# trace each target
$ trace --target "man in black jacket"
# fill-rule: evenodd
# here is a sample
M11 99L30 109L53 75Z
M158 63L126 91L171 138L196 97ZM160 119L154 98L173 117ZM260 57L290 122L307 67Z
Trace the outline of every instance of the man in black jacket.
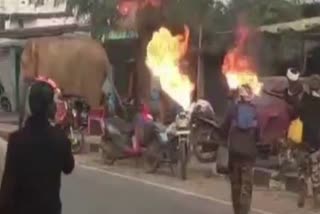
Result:
M59 129L50 125L49 120L55 114L54 89L47 83L38 81L31 86L29 98L29 104L32 115L28 119L24 127L10 135L8 145L5 169L2 182L0 194L0 214L61 214L60 188L61 186L61 173L70 174L74 168L74 159L71 150L71 144L63 132Z
M307 158L301 162L299 172L300 180L302 189L301 189L298 203L299 207L304 205L306 193L305 180L309 177L311 178L313 190L314 202L315 207L318 208L320 207L320 202L319 198L320 194L320 122L320 75L314 75L310 77L309 85L310 91L309 93L304 93L301 100L298 111L300 118L303 123L303 140L307 153Z
M242 85L234 95L234 100L227 113L221 128L222 128L222 135L227 138L229 151L229 173L231 185L231 190L232 202L234 210L234 214L246 214L250 213L253 188L253 168L257 153L256 144L259 139L259 124L258 124L256 108L253 103L254 94L251 87L248 85ZM244 121L248 122L248 127L242 129L240 123Z

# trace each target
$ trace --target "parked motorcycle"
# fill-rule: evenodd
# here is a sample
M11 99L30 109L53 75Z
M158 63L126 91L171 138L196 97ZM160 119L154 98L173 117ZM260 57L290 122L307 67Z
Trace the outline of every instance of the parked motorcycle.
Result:
M154 136L145 153L145 164L147 167L147 172L155 173L159 166L163 163L169 164L170 168L184 181L187 177L187 164L193 152L200 162L214 162L216 151L218 147L218 134L219 124L214 119L214 114L210 113L212 117L208 118L207 112L203 111L203 108L198 108L199 104L197 104L190 109L191 113L187 111L182 111L176 115L174 122L168 127L162 127L158 129L159 125L155 126Z
M185 180L187 176L187 164L190 157L190 135L191 131L190 126L190 118L188 113L184 111L182 112L181 112L177 115L175 123L176 123L176 132L178 144L178 152L177 157L178 155L177 164L177 168L178 176L183 180Z
M146 137L141 134L143 133L147 133L142 130L142 127L147 127L151 123L152 119L151 115L147 114L143 114L135 109L133 102L125 102L123 106L122 115L126 116L119 117L118 115L110 115L106 120L105 130L104 134L101 139L101 143L100 145L102 154L102 158L105 164L112 165L117 160L131 158L136 158L141 157L145 149L145 144L148 142L143 139Z
M57 125L61 127L66 133L70 140L72 144L72 153L77 154L81 152L85 141L84 136L84 132L87 127L88 116L89 110L89 106L83 98L79 96L73 95L62 95L61 99L57 103L57 110L56 121Z
M198 105L194 108L191 114L191 133L190 138L193 152L197 159L201 163L207 163L214 162L216 158L216 151L217 151L220 139L219 136L219 131L220 125L218 120L214 112L209 103L205 103L205 106Z
M149 136L149 142L143 155L144 157L144 164L146 173L155 173L159 169L161 165L165 164L169 166L174 173L174 168L177 163L178 159L177 155L178 151L176 131L171 129L171 127L167 127L159 123L154 122Z

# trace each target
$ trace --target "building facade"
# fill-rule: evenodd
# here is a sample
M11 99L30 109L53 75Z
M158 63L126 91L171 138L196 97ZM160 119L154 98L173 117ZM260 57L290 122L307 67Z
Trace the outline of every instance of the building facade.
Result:
M2 27L5 30L9 29L26 28L31 28L38 27L60 25L77 23L75 17L66 13L67 9L67 0L0 0L0 15L3 21Z

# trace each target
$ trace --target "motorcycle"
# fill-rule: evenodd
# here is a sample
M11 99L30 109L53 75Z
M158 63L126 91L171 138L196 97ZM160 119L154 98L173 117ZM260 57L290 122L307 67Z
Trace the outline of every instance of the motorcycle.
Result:
M198 105L195 107L191 113L191 131L190 138L193 151L195 156L200 163L210 163L215 161L216 157L216 151L217 151L220 139L219 134L220 125L218 121L214 112L209 103L205 103L205 107Z
M187 163L189 159L190 144L189 137L190 133L189 124L189 120L188 116L186 112L181 112L176 116L176 120L167 127L163 126L164 125L158 123L154 123L153 126L152 135L150 139L150 143L146 146L146 150L144 154L145 165L147 173L155 173L159 167L163 164L168 164L173 174L177 174L182 180L186 180L186 171Z
M147 166L147 172L155 173L161 164L162 163L168 163L172 171L176 174L184 181L187 177L187 164L193 152L200 162L213 162L215 158L215 154L218 147L218 134L219 124L213 119L208 119L200 113L204 111L196 105L195 108L191 108L190 113L187 111L182 111L176 115L174 122L168 127L161 126L161 129L157 124L154 132L153 139L147 147L147 151L145 153L145 163Z
M147 147L143 155L144 157L144 164L146 173L155 173L159 169L162 164L168 164L173 172L174 172L173 166L177 163L177 140L175 132L170 132L171 129L166 127L160 123L154 122L152 126L152 130L149 139L149 144L145 146Z
M84 138L84 132L87 127L88 116L89 110L89 106L83 98L79 96L73 95L62 95L60 100L56 102L57 104L56 125L60 126L66 133L70 140L72 144L72 151L75 155L82 151L85 139Z
M148 117L148 118L143 117L141 113L135 109L133 102L125 102L123 108L124 106L124 115L126 115L126 118L120 117L116 115L111 115L106 121L104 133L102 137L100 146L102 154L102 158L105 164L109 165L113 165L116 160L141 157L145 149L145 143L144 136L142 136L142 130L138 128L139 123L146 124L147 127L151 120L151 115L144 115Z

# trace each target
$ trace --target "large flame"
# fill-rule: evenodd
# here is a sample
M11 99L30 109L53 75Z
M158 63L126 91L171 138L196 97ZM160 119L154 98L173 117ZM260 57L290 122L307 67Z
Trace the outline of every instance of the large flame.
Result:
M154 32L153 36L147 47L147 52L146 63L152 73L153 77L158 78L160 82L161 88L169 97L178 103L182 107L186 109L190 106L191 102L191 96L194 86L189 77L189 76L183 73L188 71L181 71L179 66L181 60L184 56L187 50L188 46L189 33L189 29L185 27L185 36L177 35L179 36L173 36L170 31L166 28L162 27L156 32Z
M258 79L256 67L253 61L250 57L245 55L243 50L245 45L248 41L250 30L244 26L240 26L237 31L237 36L236 47L228 51L225 57L223 62L222 71L225 76L227 80L228 85L230 89L236 89L240 86L246 84L250 85L256 95L259 95L262 87L262 83Z

